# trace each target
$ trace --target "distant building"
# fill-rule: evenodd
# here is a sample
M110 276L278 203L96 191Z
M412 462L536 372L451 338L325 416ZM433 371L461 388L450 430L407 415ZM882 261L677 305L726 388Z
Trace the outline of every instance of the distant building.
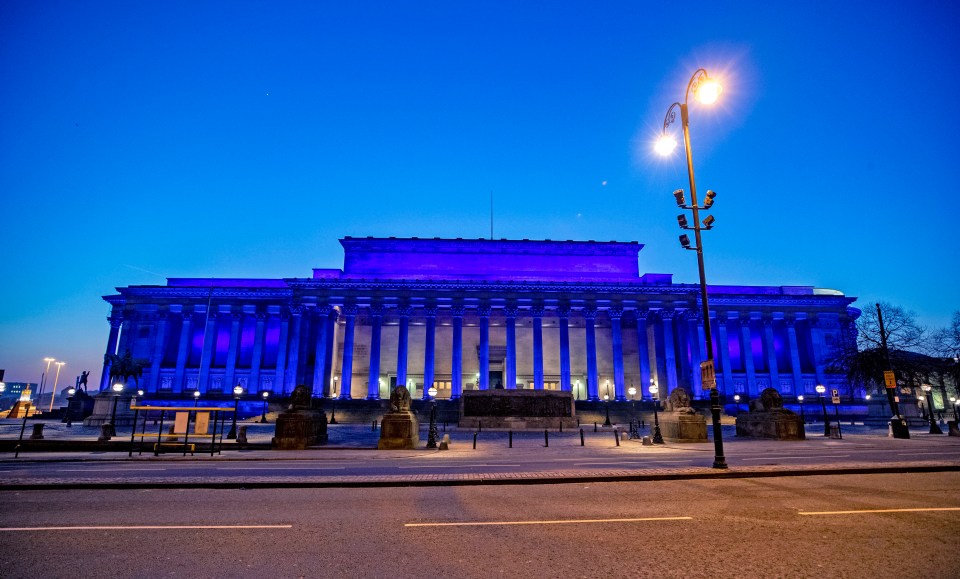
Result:
M296 384L310 385L316 395L371 399L386 398L393 384L407 384L415 396L423 396L424 385L436 385L439 398L457 398L464 389L513 388L570 390L580 400L648 398L651 380L659 384L662 397L678 386L687 387L697 398L702 397L699 364L705 357L698 284L674 284L670 274L639 273L637 242L360 238L340 239L345 252L343 269L314 269L312 277L277 279L169 279L167 285L120 287L117 294L103 297L112 307L106 353L131 351L135 358L147 360L141 384L149 392L191 395L193 391L229 393L238 383L248 392L290 393ZM835 342L855 339L856 300L837 291L795 286L713 286L709 288L718 387L728 401L736 393L752 396L772 385L789 400L801 393L814 394L817 383L838 389L846 401L863 395L852 391L842 376L826 372L824 357ZM101 378L100 389L108 387L109 366Z
M21 399L25 392L29 391L31 397L35 397L37 390L38 383L4 382L5 387L3 392L0 395L0 410L4 410L8 409L17 401Z

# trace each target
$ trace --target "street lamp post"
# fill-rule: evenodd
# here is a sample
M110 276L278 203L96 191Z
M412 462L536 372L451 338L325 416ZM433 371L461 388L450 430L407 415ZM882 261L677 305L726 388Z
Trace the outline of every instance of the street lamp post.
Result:
M603 398L604 402L605 411L606 417L603 426L608 427L612 426L609 413L609 398L610 400L609 394L605 394Z
M932 386L928 384L923 384L922 389L926 394L928 405L928 410L930 426L929 434L938 434L942 435L943 433L937 424L935 419L933 410L934 408L932 394Z
M36 395L38 402L40 399L40 395L43 393L46 381L46 376L49 374L50 366L54 361L55 363L55 358L50 357L46 357L43 359L46 363L46 370L42 373L40 383L39 383Z
M51 398L50 402L49 411L51 412L53 411L54 401L56 394L57 384L58 386L59 375L63 365L65 365L65 362L61 361L54 362L57 366L57 371L55 377L55 383L51 392Z
M124 384L120 382L112 384L112 390L114 393L114 398L108 432L104 433L109 437L116 436L115 420L118 401L124 388Z
M236 439L237 435L237 416L239 404L239 401L243 393L243 387L239 384L233 388L235 404L231 428L227 436L228 439Z
M438 435L436 419L436 402L435 397L437 393L437 390L435 386L431 386L427 391L428 396L430 397L431 403L429 418L428 440L426 446L428 448L437 448L437 439Z
M67 409L65 415L65 422L67 427L72 427L73 398L77 391L75 387L70 387L67 391L68 396L68 400Z
M649 391L652 395L654 407L654 433L652 442L655 444L663 444L664 442L659 426L658 415L659 398L658 393L659 389L653 378L651 378L651 384L649 388Z
M804 405L803 406L804 396L802 395L798 395L797 400L799 404L801 416L802 423L805 424Z
M693 225L689 227L685 215L678 216L678 221L682 229L695 231L695 247L690 247L689 239L685 234L680 237L681 245L686 249L695 250L697 255L700 286L700 291L706 351L706 361L701 364L702 374L713 376L714 362L711 330L701 231L712 229L714 220L712 215L700 221L699 212L710 208L716 195L713 191L707 191L703 206L698 205L689 133L688 101L691 92L704 104L712 104L719 96L722 90L721 86L709 77L705 69L700 68L695 71L687 85L684 101L673 103L668 109L663 125L662 135L657 145L657 151L663 155L670 154L676 146L676 141L667 135L667 129L676 119L674 108L679 108L680 112L691 200L690 206L685 203L682 190L676 190L674 194L678 206L692 211ZM710 389L710 396L715 452L713 468L726 469L727 465L724 457L720 416L720 395L715 383L703 386Z
M960 413L958 413L958 404L960 404L956 397L951 397L950 400L952 409L953 409L955 420L956 421L960 422Z
M198 402L201 395L200 391L199 390L195 390L193 394L193 395L195 402L195 407L199 406L198 405Z
M739 415L740 411L740 408L739 403L741 398L739 394L735 394L734 397L735 404L737 408L737 412Z
M267 391L262 392L263 406L262 415L259 423L267 423L266 412L267 414L267 400L271 392Z
M829 438L830 430L830 426L826 411L825 400L823 395L826 390L825 386L821 385L817 385L815 389L819 396L822 407L823 418L824 424L824 436Z

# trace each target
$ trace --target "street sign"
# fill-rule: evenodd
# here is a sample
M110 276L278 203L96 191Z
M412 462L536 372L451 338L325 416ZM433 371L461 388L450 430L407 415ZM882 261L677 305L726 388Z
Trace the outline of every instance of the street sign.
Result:
M884 371L884 380L886 388L891 389L896 388L896 380L895 375L893 371Z
M840 397L838 389L832 389L831 391L832 403L835 404L840 404Z
M702 388L705 390L710 390L716 388L715 368L712 360L708 360L700 363Z

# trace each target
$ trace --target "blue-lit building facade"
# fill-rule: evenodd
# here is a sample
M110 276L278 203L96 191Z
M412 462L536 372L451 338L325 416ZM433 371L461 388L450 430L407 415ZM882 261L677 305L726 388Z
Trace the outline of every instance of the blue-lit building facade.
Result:
M170 278L166 285L120 287L117 294L103 297L112 306L106 354L130 352L145 364L141 384L149 393L179 395L230 393L238 383L248 393L289 394L297 384L307 384L317 396L357 399L386 399L393 384L406 384L418 398L433 384L440 398L457 398L465 389L514 388L570 390L578 400L615 400L648 399L651 380L660 386L661 398L680 385L702 398L699 365L706 355L698 285L673 283L671 274L640 274L638 242L359 238L345 237L342 269L315 269L310 277L278 279ZM713 285L709 289L718 388L729 402L734 394L752 397L769 386L778 389L789 402L799 394L815 395L816 384L838 389L844 401L862 400L863 392L853 392L842 376L828 373L825 360L835 343L855 339L854 322L859 313L843 293L809 287ZM99 388L109 387L109 366L105 366Z

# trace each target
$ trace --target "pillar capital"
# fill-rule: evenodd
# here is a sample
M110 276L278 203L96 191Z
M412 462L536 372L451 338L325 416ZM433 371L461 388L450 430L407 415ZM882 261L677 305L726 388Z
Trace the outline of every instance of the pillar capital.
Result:
M412 307L408 305L402 305L397 308L397 314L402 318L408 318L412 315L413 311Z
M303 314L304 308L303 304L296 302L292 302L288 304L288 308L290 315L295 316L300 316Z
M464 314L465 309L462 304L454 304L450 309L451 316L455 318L462 318Z
M557 314L559 318L565 320L569 319L571 308L567 305L562 305L557 308Z
M659 319L666 322L672 320L676 317L678 313L676 310L668 309L662 309L657 312Z
M607 314L611 320L620 320L623 315L623 308L619 306L615 306L607 309Z
M516 319L518 312L518 308L514 305L509 305L504 308L504 313L507 319Z
M109 323L111 328L120 328L124 320L123 315L112 315L106 318Z
M477 307L477 312L480 317L489 318L491 314L491 306L484 304L482 304Z
M354 318L358 313L359 309L356 304L346 304L341 308L343 315L349 318Z
M646 321L650 315L650 311L646 309L638 309L633 312L637 321Z
M544 306L541 304L536 304L530 308L530 313L532 317L537 318L542 318L544 314Z
M589 306L582 308L581 312L584 318L588 320L595 320L597 312L597 307Z
M435 318L438 313L438 309L436 305L430 304L423 308L424 315L429 318Z

